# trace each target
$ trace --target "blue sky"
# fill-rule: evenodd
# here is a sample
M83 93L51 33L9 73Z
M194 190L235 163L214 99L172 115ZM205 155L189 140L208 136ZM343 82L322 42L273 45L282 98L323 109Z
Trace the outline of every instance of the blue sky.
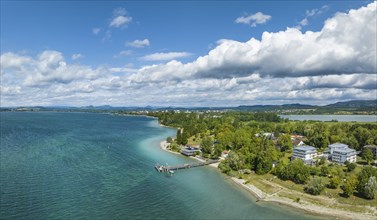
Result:
M353 99L375 99L377 95L376 76L376 45L373 40L376 36L376 28L366 29L370 32L364 42L349 41L336 34L355 34L355 39L361 38L350 30L354 25L364 30L349 10L359 10L357 15L366 21L361 24L370 27L376 23L375 3L368 1L168 1L59 1L55 2L39 1L1 1L1 48L2 106L37 105L96 105L107 104L121 106L161 105L166 106L230 106L242 104L277 104L297 102L312 104L322 104ZM349 28L336 27L338 32L324 28L327 21L332 19L339 23L346 22ZM280 95L270 94L281 81L294 83L297 87L286 85ZM369 8L370 15L365 15L361 8ZM313 45L324 37L329 39L320 44ZM357 58L355 65L346 63ZM373 51L366 51L361 48L372 47ZM306 47L305 57L300 55ZM323 66L312 63L313 59ZM281 47L282 43L287 44L287 48ZM318 95L327 93L328 97ZM301 67L310 64L308 68Z

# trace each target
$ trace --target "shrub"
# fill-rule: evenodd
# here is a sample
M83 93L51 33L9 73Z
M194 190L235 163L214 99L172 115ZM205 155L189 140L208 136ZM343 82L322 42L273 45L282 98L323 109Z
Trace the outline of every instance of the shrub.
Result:
M306 187L305 186L305 191L310 194L314 195L318 195L322 192L325 187L325 185L321 177L315 177L311 179L310 179Z
M371 176L366 184L364 188L364 196L368 199L373 199L377 197L377 183L376 178L375 176Z

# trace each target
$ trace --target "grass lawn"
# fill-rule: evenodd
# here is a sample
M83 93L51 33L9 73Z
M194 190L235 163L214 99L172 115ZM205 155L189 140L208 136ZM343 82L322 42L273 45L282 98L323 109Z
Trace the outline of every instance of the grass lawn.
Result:
M342 191L339 186L337 189L330 189L326 187L322 192L320 196L315 196L305 193L304 189L305 185L301 184L297 184L289 180L285 181L281 180L273 175L269 174L261 175L252 174L248 175L242 175L242 178L254 185L258 188L267 193L270 194L277 192L280 188L280 186L297 193L293 193L285 190L279 193L280 196L292 199L294 201L298 198L303 199L314 204L329 206L335 206L341 209L346 209L359 212L371 211L367 208L360 206L366 206L377 207L376 199L372 200L368 200L360 197L354 196L348 198L342 197ZM329 178L323 177L325 184L329 183ZM355 170L350 173L358 172L358 170ZM334 203L332 199L335 199L337 203ZM361 169L359 166L357 169ZM326 198L324 202L324 197Z

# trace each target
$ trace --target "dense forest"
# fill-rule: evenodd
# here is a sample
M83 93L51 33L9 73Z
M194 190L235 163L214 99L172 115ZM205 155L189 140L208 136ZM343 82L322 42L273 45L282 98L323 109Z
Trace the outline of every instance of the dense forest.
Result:
M291 180L298 184L306 184L306 191L311 194L319 194L326 186L330 188L341 188L345 197L357 192L359 196L371 199L375 198L377 192L376 169L368 165L375 159L369 149L364 151L364 145L377 145L377 123L336 122L290 121L281 118L273 113L226 112L220 113L186 113L169 111L151 112L147 115L157 117L161 124L178 128L176 139L169 138L173 149L178 150L180 145L187 145L189 138L200 143L203 156L210 158L218 158L224 150L230 150L228 157L220 163L219 167L224 173L235 176L239 173L252 173L261 174L271 173L283 180ZM366 165L357 165L363 168L355 173L356 164L350 163L344 165L332 164L320 157L315 166L307 166L300 160L289 161L293 147L291 135L301 135L305 144L313 146L320 152L324 151L330 143L342 142L359 151ZM274 170L272 164L277 164Z

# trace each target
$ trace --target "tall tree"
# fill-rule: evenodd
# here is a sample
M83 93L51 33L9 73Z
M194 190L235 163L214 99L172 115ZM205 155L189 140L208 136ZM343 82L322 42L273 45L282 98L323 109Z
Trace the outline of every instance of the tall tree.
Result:
M213 141L212 140L210 137L207 136L203 138L201 142L201 151L205 154L211 154L212 152Z
M357 188L358 192L360 192L363 196L367 198L367 193L365 190L365 186L366 186L368 182L370 177L375 176L377 176L377 169L376 169L371 166L366 166L362 168L361 172L358 173L358 178L357 176L358 181Z
M364 148L364 150L361 156L362 156L362 158L366 160L368 164L373 161L373 157L374 157L372 152L371 149L367 148Z
M291 138L289 134L284 134L286 135L281 135L279 136L277 142L278 140L278 144L283 152L287 151L291 151L293 146L292 143L292 142Z
M373 176L369 177L368 181L365 186L364 189L364 193L365 197L369 199L373 199L377 197L377 185L376 176Z
M357 186L358 182L357 178L354 176L351 176L347 177L345 182L341 187L345 196L348 197L352 195L355 190Z

